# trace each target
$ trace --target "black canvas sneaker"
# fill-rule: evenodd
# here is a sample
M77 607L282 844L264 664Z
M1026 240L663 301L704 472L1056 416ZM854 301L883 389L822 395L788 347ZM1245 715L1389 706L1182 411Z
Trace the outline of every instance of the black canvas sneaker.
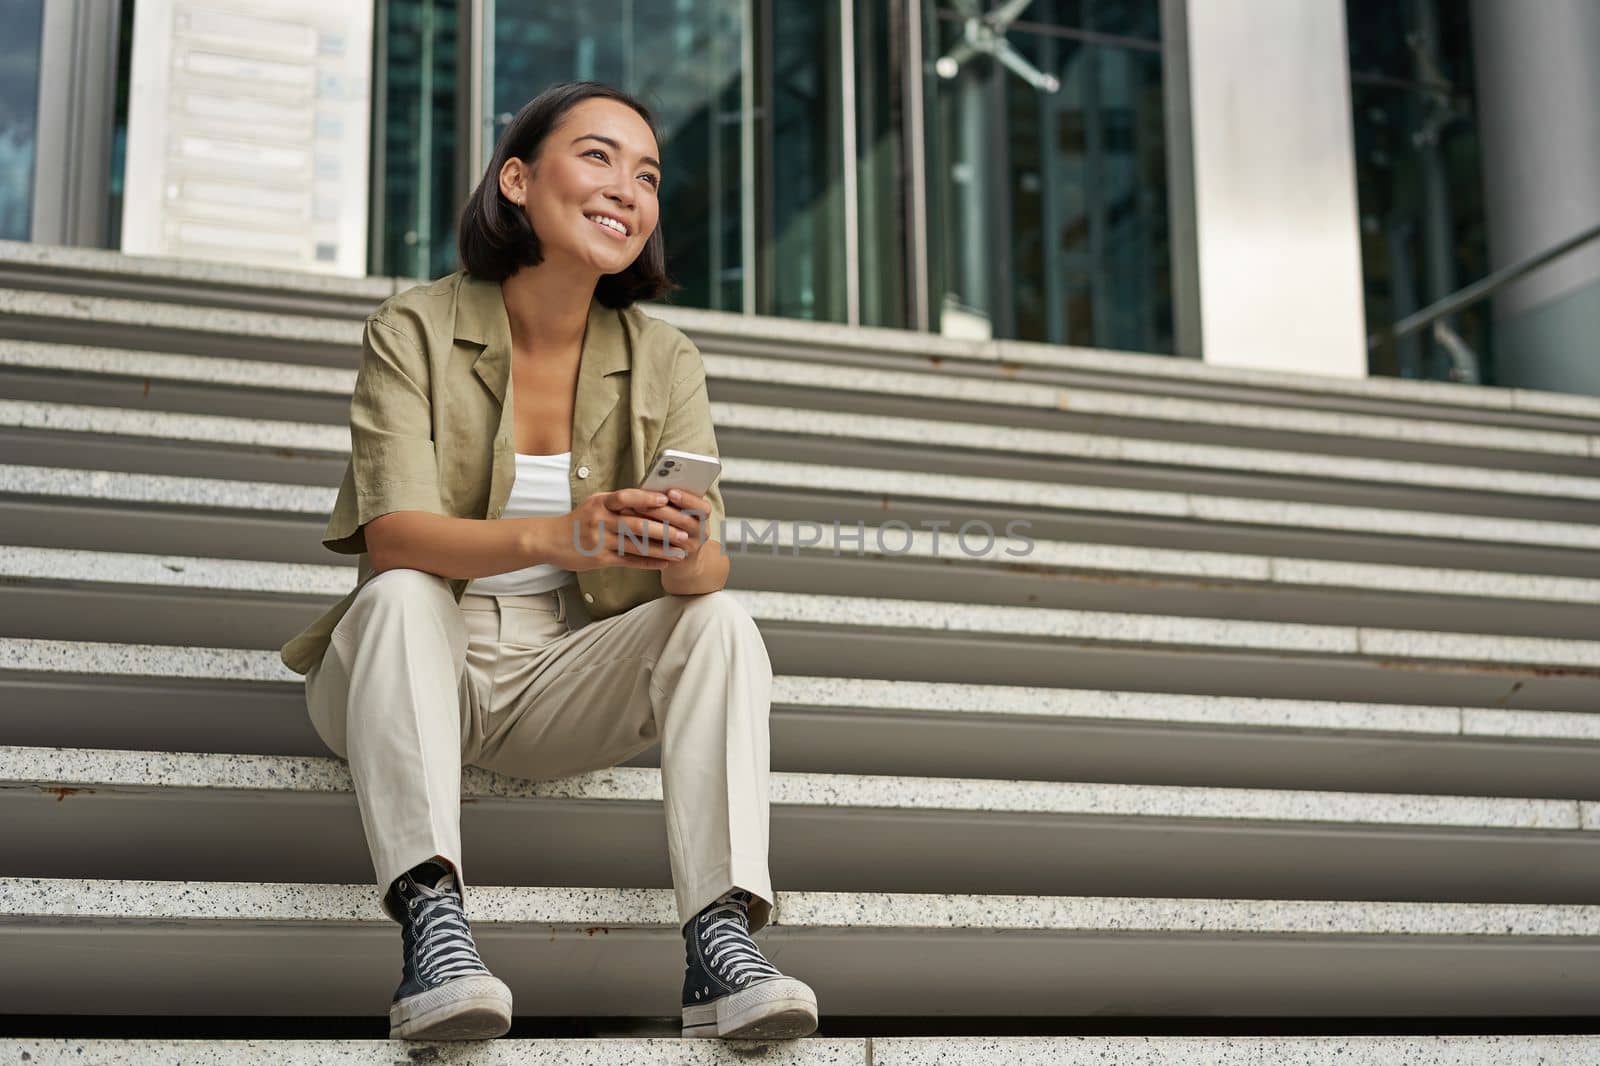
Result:
M403 977L390 1008L390 1039L461 1040L486 1039L501 1036L510 1029L512 1001L510 990L483 965L475 946L453 872L447 866L430 860L418 865L396 880L394 888L397 905L403 912L402 932L404 955Z
M802 1037L815 1031L818 1023L816 1000L812 989L802 982L783 975L763 957L749 934L748 909L752 894L735 888L701 911L684 929L687 963L682 1000L682 1036L774 1040Z

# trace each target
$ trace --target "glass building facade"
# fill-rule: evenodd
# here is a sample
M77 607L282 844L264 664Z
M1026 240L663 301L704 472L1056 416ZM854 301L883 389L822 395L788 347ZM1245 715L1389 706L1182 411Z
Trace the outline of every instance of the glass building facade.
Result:
M486 100L478 110L477 164L486 165L495 138L519 107L553 81L594 79L638 93L655 108L669 167L661 189L663 226L681 304L783 317L1168 353L1173 349L1158 0L1037 0L1006 34L1018 53L1060 82L1057 91L1042 92L987 56L976 57L945 78L931 62L961 41L967 19L957 10L899 0L865 0L847 5L799 0L690 0L648 5L612 0L571 7L526 0L492 0L480 49ZM423 277L447 272L453 253L452 205L471 176L459 175L447 200L450 176L442 171L469 88L472 57L459 48L464 0L394 0L383 19L382 216L379 271ZM918 71L911 71L905 42L913 33L928 45ZM907 136L912 108L923 136Z
M1197 0L666 0L595 0L570 6L535 0L373 0L368 273L431 279L456 269L456 213L513 113L552 82L592 78L640 95L656 112L665 167L661 220L678 304L728 312L1210 359L1193 327L1202 277L1195 250L1197 175L1187 102L1199 59L1183 26L1211 16ZM1600 377L1561 352L1593 287L1582 277L1561 287L1562 320L1496 299L1445 318L1443 327L1394 340L1389 326L1508 263L1507 225L1545 232L1514 208L1505 158L1518 152L1503 78L1487 89L1483 72L1501 69L1503 29L1486 38L1477 22L1515 7L1519 19L1583 42L1599 25L1570 0L1520 6L1507 0L1316 0L1340 12L1343 38L1320 42L1348 62L1348 150L1352 160L1368 374L1600 392ZM0 0L10 33L0 47L0 238L70 243L35 231L35 160L41 86L51 75L41 26L49 6L92 0ZM118 246L134 0L102 0L120 11L104 245ZM1592 97L1573 96L1573 109L1592 111Z

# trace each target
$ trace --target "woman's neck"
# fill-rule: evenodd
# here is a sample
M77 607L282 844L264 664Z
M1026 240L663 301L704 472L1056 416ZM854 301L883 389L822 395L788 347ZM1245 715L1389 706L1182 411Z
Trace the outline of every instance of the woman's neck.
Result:
M502 297L507 313L514 350L526 353L542 351L567 352L581 349L598 277L579 272L552 270L548 259L537 267L523 267L501 284Z

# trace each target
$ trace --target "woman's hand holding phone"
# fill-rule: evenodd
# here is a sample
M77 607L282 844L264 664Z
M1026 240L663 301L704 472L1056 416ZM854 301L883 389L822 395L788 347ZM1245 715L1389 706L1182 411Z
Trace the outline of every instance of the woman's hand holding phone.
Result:
M663 505L667 494L635 487L593 494L566 515L556 519L556 536L545 560L558 567L578 572L614 566L660 570L689 556L699 546L689 544L698 525L691 516L681 516L676 522L662 512L673 510ZM695 530L682 528L686 522L694 525Z
M702 532L702 526L710 521L711 509L709 500L686 489L674 488L666 491L669 495L666 505L656 506L631 507L621 513L670 524L676 530L687 534L683 539L674 538L674 544L685 551L684 559L694 558L708 538ZM651 490L637 490L658 498L658 494ZM671 562L679 562L683 559L675 559Z

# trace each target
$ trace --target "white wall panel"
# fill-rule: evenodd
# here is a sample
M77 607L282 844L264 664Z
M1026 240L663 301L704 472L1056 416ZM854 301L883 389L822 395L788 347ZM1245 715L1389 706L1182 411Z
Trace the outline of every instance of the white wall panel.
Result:
M1366 377L1367 365L1344 6L1343 0L1192 0L1188 7L1189 83L1194 156L1196 233L1204 359L1210 363L1351 377Z
M126 252L223 261L356 276L366 275L372 0L139 0L135 11L122 249Z

